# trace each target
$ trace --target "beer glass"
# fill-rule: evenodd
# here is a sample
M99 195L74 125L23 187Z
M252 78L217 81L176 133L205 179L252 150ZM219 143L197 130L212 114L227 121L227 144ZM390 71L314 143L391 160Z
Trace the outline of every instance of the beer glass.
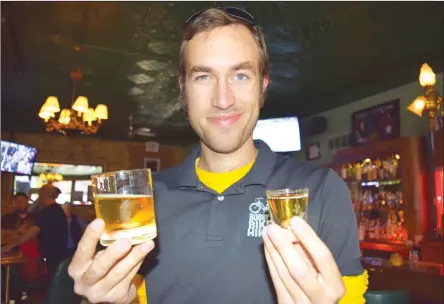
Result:
M303 188L305 189L279 189L267 190L266 193L268 203L272 222L284 228L290 228L290 221L293 216L298 216L303 218L307 221L307 210L309 193L309 189Z
M96 216L105 222L105 231L100 240L101 245L108 246L118 239L127 238L135 245L153 239L157 236L157 231L154 204L151 173L150 169L138 169L134 170L127 170L105 173L91 176L94 199Z

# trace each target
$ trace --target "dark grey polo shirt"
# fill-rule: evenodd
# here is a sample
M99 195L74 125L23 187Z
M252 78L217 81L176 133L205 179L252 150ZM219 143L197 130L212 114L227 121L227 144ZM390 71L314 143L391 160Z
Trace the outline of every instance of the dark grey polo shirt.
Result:
M309 223L332 252L342 274L349 276L362 274L363 270L360 260L360 253L357 234L357 224L347 186L337 174L332 170L303 163L275 154L264 142L254 142L259 151L255 163L247 175L220 195L208 188L198 180L195 170L195 160L199 153L199 148L195 149L185 161L180 165L157 174L154 178L154 188L158 233L156 250L151 253L139 272L145 274L149 304L167 303L176 304L187 303L198 304L202 303L223 304L275 303L274 288L270 279L263 251L262 229L268 220L268 210L265 193L266 189L277 188L309 188L310 192L308 209Z

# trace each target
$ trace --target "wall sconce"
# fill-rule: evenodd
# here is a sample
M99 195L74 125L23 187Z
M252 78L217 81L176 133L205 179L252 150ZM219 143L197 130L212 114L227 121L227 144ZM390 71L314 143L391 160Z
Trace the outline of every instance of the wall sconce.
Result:
M424 90L424 96L419 96L406 108L411 112L421 117L425 112L429 119L430 131L432 132L436 130L436 118L438 113L439 115L442 102L442 98L439 93L435 87L436 80L436 76L431 67L426 63L424 63L421 68L419 77L419 81ZM440 115L443 116L443 113Z

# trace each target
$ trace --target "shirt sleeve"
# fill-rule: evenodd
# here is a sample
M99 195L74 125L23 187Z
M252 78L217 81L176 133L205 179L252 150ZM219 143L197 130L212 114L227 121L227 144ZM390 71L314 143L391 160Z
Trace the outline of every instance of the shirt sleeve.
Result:
M356 276L345 276L342 278L346 289L346 292L339 302L339 304L364 304L365 300L364 295L368 288L369 283L367 271L363 271L365 272L360 275Z
M147 304L148 302L145 279L143 278L141 278L142 282L140 284L137 288L137 303L140 304Z
M354 276L361 275L364 271L361 262L357 223L356 217L347 185L333 170L329 169L326 179L321 192L322 208L320 220L319 238L327 245L335 259L342 276Z

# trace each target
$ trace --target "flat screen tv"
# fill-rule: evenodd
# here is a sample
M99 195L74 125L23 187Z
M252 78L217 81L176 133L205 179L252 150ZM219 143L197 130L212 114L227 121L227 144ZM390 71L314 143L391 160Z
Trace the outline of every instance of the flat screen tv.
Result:
M15 173L25 175L31 175L32 171L37 155L37 150L36 148L1 140L1 171L6 172Z
M259 120L253 132L253 139L257 140L258 139L262 140L269 145L274 152L293 152L301 150L301 143L298 117L283 117L281 118L276 118Z

